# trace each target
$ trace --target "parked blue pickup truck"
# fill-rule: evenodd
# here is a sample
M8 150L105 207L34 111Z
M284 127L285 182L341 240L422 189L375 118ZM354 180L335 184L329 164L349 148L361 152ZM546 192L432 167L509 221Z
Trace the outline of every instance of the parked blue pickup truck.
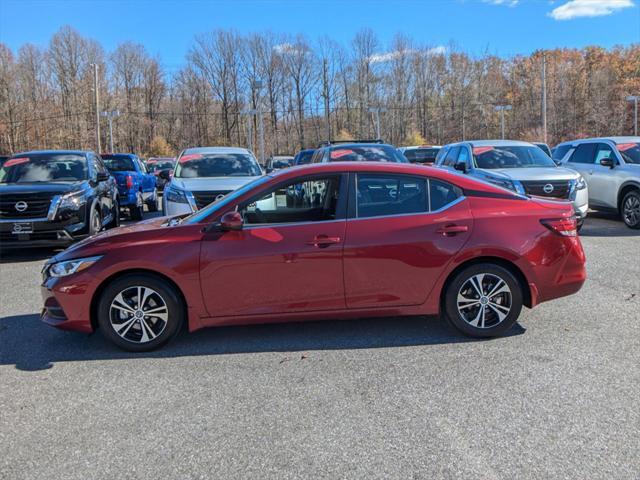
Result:
M137 155L116 153L117 154L102 154L101 156L107 168L116 180L119 192L120 206L128 209L131 219L136 220L142 220L144 211L144 204L147 204L148 210L152 212L157 211L157 199L156 180L155 175L148 173L143 163Z

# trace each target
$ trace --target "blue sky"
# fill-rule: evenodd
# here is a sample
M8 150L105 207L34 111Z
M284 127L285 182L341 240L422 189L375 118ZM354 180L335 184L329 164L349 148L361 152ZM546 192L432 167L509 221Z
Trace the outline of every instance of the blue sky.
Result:
M364 27L373 28L381 42L380 52L384 53L395 32L404 32L418 42L436 46L454 43L457 47L477 55L485 50L504 56L530 52L540 48L626 45L640 41L640 0L396 0L342 1L334 0L238 0L232 1L110 0L0 0L0 40L15 50L28 41L43 46L47 44L52 34L65 24L71 25L83 34L99 41L110 52L121 42L130 40L144 44L150 53L159 55L168 71L180 66L195 34L222 28L232 28L241 33L266 30L282 33L305 33L312 41L325 34L343 43L348 43L356 31Z

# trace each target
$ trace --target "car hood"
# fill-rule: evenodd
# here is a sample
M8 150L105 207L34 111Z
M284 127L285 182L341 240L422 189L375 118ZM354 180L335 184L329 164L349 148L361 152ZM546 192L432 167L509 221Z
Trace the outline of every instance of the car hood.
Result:
M154 239L158 239L168 233L170 229L165 226L171 217L156 217L151 219L138 222L134 224L124 226L104 231L90 237L84 239L74 244L50 259L47 263L54 263L60 261L100 254L110 249L123 243L130 244L135 243L138 236L140 241L149 242L151 237Z
M0 195L7 194L12 194L45 193L49 193L52 195L60 194L83 189L84 182L26 182L24 183L18 183L0 184Z
M193 178L179 178L173 177L171 181L171 186L174 186L179 189L190 191L214 191L225 190L232 191L241 187L259 177L253 176L227 176L225 177Z
M511 180L528 181L570 180L577 179L579 175L576 171L562 167L532 167L530 168L516 168L494 169L487 169L483 171L490 175Z

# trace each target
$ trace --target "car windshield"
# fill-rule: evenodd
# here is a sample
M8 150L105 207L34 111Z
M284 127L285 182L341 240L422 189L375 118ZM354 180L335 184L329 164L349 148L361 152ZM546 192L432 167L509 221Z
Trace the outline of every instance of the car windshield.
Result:
M424 163L433 163L439 151L439 148L415 148L413 149L407 149L403 152L405 157L411 162Z
M234 201L241 196L271 179L271 176L261 176L228 194L211 203L202 209L194 213L183 219L181 223L192 224L202 223L209 215L219 208L225 205L233 204Z
M313 150L311 151L305 152L301 152L298 156L295 163L298 165L309 164L311 161L314 151Z
M378 161L387 162L406 163L409 161L398 152L396 148L384 145L367 146L353 145L338 147L331 150L330 155L330 161Z
M6 161L0 169L0 183L58 182L74 182L84 180L88 178L87 160L83 155L75 154L21 154Z
M285 168L289 167L290 165L291 160L289 159L273 159L272 162L272 168L276 169Z
M482 147L473 147L473 153L477 167L483 169L518 168L551 167L556 167L555 162L539 148L535 146L484 146Z
M640 143L625 143L623 144L618 144L617 147L618 150L621 155L626 163L633 164L640 164Z
M105 165L109 171L114 172L131 171L135 171L135 167L133 161L131 157L127 155L108 155L102 154L101 157Z
M175 164L173 161L157 161L159 162L155 162L148 165L149 171L152 172L163 170L173 169L173 168Z
M250 154L236 153L206 153L202 154L187 154L182 156L176 166L174 176L180 178L215 177L236 176L258 176L262 174L261 170L255 159Z
M543 143L536 143L535 146L539 148L546 154L551 157L552 155L552 154L548 146L549 145L547 145Z

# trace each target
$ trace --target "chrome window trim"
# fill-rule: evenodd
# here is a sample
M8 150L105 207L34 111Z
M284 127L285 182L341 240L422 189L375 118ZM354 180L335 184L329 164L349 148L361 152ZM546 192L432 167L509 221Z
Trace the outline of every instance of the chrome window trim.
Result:
M348 219L343 218L341 219L326 220L316 221L294 222L281 223L257 224L249 224L243 225L242 231L248 230L264 228L283 227L319 224L333 223L340 222L344 222Z
M350 221L363 220L367 220L383 218L401 217L423 215L431 215L440 213L445 211L463 201L468 197L461 195L452 202L448 204L437 210L426 212L419 212L396 214L375 216L365 217L357 217L347 219Z

